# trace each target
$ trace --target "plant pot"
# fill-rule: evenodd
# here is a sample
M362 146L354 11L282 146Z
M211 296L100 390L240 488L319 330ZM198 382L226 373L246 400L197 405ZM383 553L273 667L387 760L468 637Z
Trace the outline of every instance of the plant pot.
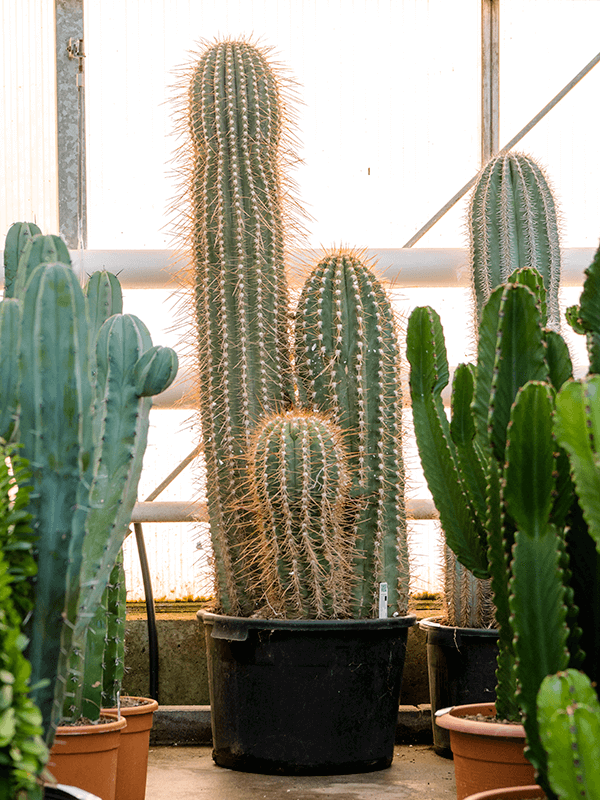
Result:
M449 732L435 724L435 715L438 710L465 704L495 702L495 694L498 645L498 631L494 629L467 628L443 625L433 618L427 618L419 622L419 627L426 632L426 643L434 751L445 757L452 757Z
M121 735L119 749L117 773L116 800L144 800L146 792L146 786L150 732L153 722L153 714L158 707L158 701L149 698L137 697L122 698L120 709L121 716L126 719L127 725ZM138 701L140 705L123 705L126 700ZM117 714L117 708L103 710L103 713Z
M464 718L471 715L495 715L495 704L469 704L455 707L436 717L437 724L450 731L450 740L454 761L457 795L459 800L481 791L517 786L529 786L535 783L534 768L524 755L526 741L523 725L483 721Z
M117 719L113 714L105 714L112 721L103 723L86 725L58 726L54 743L51 750L48 768L59 784L78 787L98 796L102 800L115 800L118 751L121 732L126 726L127 722L125 718Z
M516 786L485 791L470 796L465 800L546 800L546 796L542 788L536 784L529 786Z
M238 770L268 774L340 774L378 770L391 766L408 629L417 621L414 616L372 620L267 620L229 617L199 611L198 616L205 625L213 739L213 759L218 765Z

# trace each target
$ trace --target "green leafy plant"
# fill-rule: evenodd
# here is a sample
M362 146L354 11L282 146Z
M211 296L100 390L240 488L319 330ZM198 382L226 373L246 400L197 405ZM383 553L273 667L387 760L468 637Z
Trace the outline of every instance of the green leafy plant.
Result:
M18 442L30 469L28 512L32 514L37 572L33 598L34 608L24 630L29 639L27 655L32 665L33 698L42 711L47 744L52 744L55 727L61 718L76 719L82 714L84 687L82 661L87 630L97 610L130 523L146 443L151 396L167 388L177 372L177 356L171 349L153 346L147 328L137 317L120 313L120 294L112 277L94 278L85 295L68 263L43 260L54 256L54 250L41 248L40 263L33 267L25 256L40 240L36 236L25 241L13 285L24 287L21 296L4 299L0 305L0 383L8 388L2 395L0 437ZM20 269L29 270L27 280L20 278Z
M22 630L24 617L31 612L33 605L31 583L35 577L36 567L31 551L33 540L29 514L25 510L28 503L28 491L24 486L27 480L26 466L12 448L0 444L0 799L5 800L36 800L42 797L41 778L49 755L43 740L42 715L30 698L31 684L31 666L24 654L27 642Z

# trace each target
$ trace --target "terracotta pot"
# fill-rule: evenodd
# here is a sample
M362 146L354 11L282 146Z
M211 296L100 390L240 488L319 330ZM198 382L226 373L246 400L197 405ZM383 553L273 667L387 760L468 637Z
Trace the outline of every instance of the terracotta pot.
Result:
M458 800L486 790L518 786L529 786L535 783L534 768L524 756L525 740L524 726L466 719L466 716L481 714L490 716L495 714L495 704L469 704L454 707L446 713L436 717L437 724L450 731L450 742L454 760L455 774Z
M150 732L153 722L153 714L158 707L158 702L149 698L139 697L130 697L134 701L140 701L140 705L133 706L121 705L120 713L127 721L127 725L122 734L119 749L117 777L116 800L145 800L146 786ZM105 710L112 714L117 714L117 708Z
M516 786L490 790L469 796L466 800L546 800L546 796L540 786L536 785L528 786Z
M112 721L105 723L75 726L59 726L51 752L48 768L59 784L64 784L78 787L98 796L102 800L115 800L118 753L121 731L128 725L125 718L117 719L115 715L105 714Z

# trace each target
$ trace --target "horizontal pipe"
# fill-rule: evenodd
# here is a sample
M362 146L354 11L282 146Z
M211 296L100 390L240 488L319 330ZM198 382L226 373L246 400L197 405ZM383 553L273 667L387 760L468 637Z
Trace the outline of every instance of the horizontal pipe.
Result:
M378 270L385 279L400 287L464 287L469 285L468 254L466 248L400 248L396 249L373 249L364 251L367 257L376 261ZM125 289L174 289L179 285L176 277L185 267L185 260L173 250L83 250L81 257L78 251L71 251L74 268L88 275L98 270L105 269L116 274ZM561 283L566 286L577 286L583 284L583 272L591 262L595 252L594 248L565 248L563 252ZM294 251L290 259L291 283L300 282L300 276L306 269L301 265L311 265L324 251L307 249Z
M149 502L145 501L136 503L133 512L132 519L133 523L167 522L171 523L196 522L208 522L208 515L206 503L195 501L155 501ZM412 499L407 501L407 515L410 519L421 520L438 519L439 517L432 500L426 499Z

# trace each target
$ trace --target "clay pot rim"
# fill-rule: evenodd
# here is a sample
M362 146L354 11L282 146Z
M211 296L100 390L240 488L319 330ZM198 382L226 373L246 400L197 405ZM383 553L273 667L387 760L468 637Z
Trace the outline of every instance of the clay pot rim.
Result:
M158 708L159 705L157 701L151 698L139 696L128 696L127 697L133 700L139 701L143 701L143 704L135 706L120 706L120 713L121 717L133 716L138 715L154 713ZM116 716L118 715L118 709L114 707L112 708L102 708L102 713L110 714Z
M487 715L495 713L495 704L491 703L484 704L477 703L455 706L446 711L435 718L436 724L445 729L459 733L495 737L525 739L525 732L523 726L519 724L509 724L498 722L486 722L477 720L465 719L465 716L481 714Z
M127 722L124 717L118 718L115 714L102 710L102 715L111 718L111 722L100 722L95 724L85 725L62 725L57 727L56 732L56 737L87 735L93 735L120 731L126 727Z
M508 787L483 791L464 798L464 800L524 800L529 797L532 800L545 800L546 796L540 786L533 784L532 785Z

